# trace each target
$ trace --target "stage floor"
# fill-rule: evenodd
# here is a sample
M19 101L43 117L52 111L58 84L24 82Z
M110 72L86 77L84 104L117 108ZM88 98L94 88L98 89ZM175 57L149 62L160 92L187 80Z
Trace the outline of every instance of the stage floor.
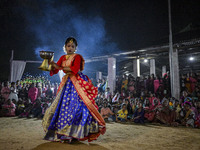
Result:
M91 143L85 142L78 142L74 144L61 143L53 142L43 141L44 132L41 125L42 120L33 119L29 119L19 118L13 117L15 118L0 118L0 150L63 150L65 149L70 150L89 150L93 149L100 150L116 149L124 150L131 149L129 150L136 149L144 150L157 149L167 149L171 150L173 149L177 150L188 149L193 149L200 150L200 129L196 129L179 127L170 127L151 125L141 125L129 124L111 123L107 123L107 131L105 135L99 137L98 140Z

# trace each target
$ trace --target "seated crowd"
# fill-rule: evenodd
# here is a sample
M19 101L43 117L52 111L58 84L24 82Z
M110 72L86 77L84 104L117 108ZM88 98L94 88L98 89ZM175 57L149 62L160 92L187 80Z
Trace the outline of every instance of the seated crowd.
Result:
M15 116L31 118L35 117L38 118L42 118L44 114L46 109L50 106L55 96L58 88L58 84L52 84L44 77L36 77L28 76L26 77L20 81L15 82L11 82L11 83L7 81L0 84L0 116L10 117Z
M131 122L143 124L144 123L155 123L164 124L170 126L175 126L182 125L188 127L200 127L200 74L189 74L180 76L180 86L181 88L180 99L176 99L170 96L170 76L166 73L163 78L157 77L155 79L154 75L149 76L146 78L142 79L139 77L135 78L129 74L129 76L123 75L123 77L117 79L116 84L116 89L113 95L110 93L110 89L106 86L106 82L100 79L97 84L99 91L98 97L96 98L96 102L99 108L99 111L102 115L106 121L127 122Z
M99 93L95 101L96 101L99 111L107 123L107 121L126 122L132 122L141 124L148 123L158 123L170 126L176 126L181 125L189 127L195 127L200 128L200 74L189 74L180 76L181 95L179 100L170 96L170 76L166 73L163 78L157 77L155 78L153 74L143 79L139 77L135 78L131 75L116 78L116 89L113 95L111 93L106 81L101 80L98 81L97 85ZM11 82L6 82L0 83L0 116L10 117L14 116L32 118L42 118L46 110L51 104L55 97L58 87L58 83L51 83L46 77L37 77L27 76L20 81L9 83Z

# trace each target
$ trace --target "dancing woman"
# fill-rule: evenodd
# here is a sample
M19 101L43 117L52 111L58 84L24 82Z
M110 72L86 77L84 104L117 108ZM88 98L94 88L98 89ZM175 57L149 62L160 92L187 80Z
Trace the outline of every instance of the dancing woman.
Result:
M100 134L104 134L106 129L104 120L98 111L98 107L93 99L97 96L98 92L97 87L94 87L90 79L85 75L81 72L84 68L84 60L82 56L78 54L75 54L77 43L76 39L69 37L65 43L65 48L66 55L61 56L57 63L51 61L50 64L52 64L53 68L50 72L51 76L58 73L59 70L63 70L66 75L62 79L57 92L56 97L52 104L46 111L43 120L42 124L45 131L46 131L46 135L44 139L54 141L63 141L68 140L70 143L73 139L82 141L83 140L88 140L88 142L92 141L97 139Z

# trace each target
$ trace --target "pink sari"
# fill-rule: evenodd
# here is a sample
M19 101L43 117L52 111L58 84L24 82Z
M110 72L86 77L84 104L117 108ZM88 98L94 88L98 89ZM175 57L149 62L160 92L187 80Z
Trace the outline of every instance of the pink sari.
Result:
M154 80L154 93L156 93L160 85L160 84L159 80Z
M30 88L28 92L28 96L31 100L32 103L34 103L37 97L38 93L38 89L35 87L31 87L33 88Z
M3 87L1 91L1 93L2 97L6 100L8 100L8 98L10 94L10 89L7 87Z
M160 101L158 99L154 98L154 100L153 99L151 103L150 101L151 106L148 108L146 110L144 117L148 119L146 120L153 121L154 120L156 116L157 110L160 106ZM158 105L155 105L153 101L155 100L159 101L158 102Z

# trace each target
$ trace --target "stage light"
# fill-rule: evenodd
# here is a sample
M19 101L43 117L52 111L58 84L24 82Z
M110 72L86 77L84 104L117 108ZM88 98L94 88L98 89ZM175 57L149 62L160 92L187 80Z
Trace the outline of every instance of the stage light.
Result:
M144 62L147 63L148 61L148 59L144 59Z
M189 59L191 61L195 60L193 59L195 58L191 56Z

